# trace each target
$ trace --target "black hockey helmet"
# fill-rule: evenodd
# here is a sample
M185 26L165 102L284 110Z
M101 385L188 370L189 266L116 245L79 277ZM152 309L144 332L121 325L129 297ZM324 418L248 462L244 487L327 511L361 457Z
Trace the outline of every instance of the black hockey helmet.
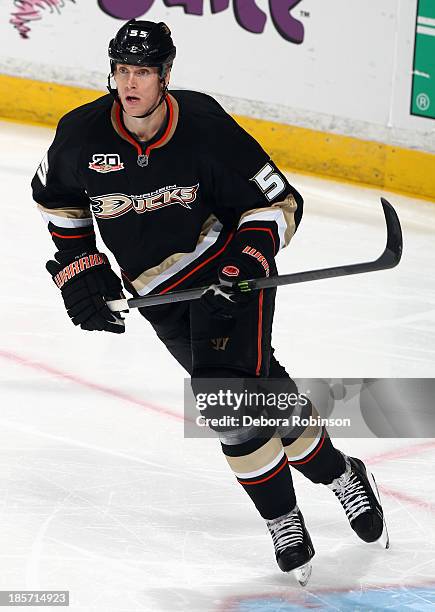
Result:
M133 19L122 26L114 38L110 41L108 51L111 64L111 72L114 72L115 65L119 63L139 66L160 67L160 78L164 78L176 55L176 49L173 43L170 30L167 25L162 22L141 21Z

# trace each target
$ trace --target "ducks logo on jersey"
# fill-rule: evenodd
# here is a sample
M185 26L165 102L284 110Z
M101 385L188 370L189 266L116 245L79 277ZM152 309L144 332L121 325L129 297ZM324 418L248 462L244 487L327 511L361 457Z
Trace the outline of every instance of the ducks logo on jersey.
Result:
M91 197L91 209L96 218L105 219L110 219L118 217L127 213L132 210L139 214L150 212L174 205L178 204L184 208L191 210L190 204L196 200L199 184L188 187L179 187L176 185L167 186L146 194L129 196L124 194L117 193Z

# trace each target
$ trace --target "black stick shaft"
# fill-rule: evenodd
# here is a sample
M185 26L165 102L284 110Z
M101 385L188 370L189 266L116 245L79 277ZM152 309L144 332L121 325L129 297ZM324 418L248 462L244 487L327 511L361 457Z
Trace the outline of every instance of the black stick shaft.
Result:
M238 285L242 291L257 290L305 282L364 273L392 268L398 264L401 258L403 242L400 222L392 205L385 199L381 198L387 229L387 243L384 251L380 257L374 261L294 273L259 279L254 279L243 281ZM138 308L156 305L199 299L209 287L194 288L165 294L152 295L124 300L119 300L107 303L112 310L121 310L125 308L127 302L129 308ZM122 307L120 302L125 303Z

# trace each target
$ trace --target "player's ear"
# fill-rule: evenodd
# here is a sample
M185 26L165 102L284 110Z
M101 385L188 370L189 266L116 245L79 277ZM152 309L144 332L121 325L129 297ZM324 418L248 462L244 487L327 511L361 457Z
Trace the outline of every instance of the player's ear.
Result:
M169 85L171 71L172 67L169 67L167 71L164 79L166 87L167 86Z

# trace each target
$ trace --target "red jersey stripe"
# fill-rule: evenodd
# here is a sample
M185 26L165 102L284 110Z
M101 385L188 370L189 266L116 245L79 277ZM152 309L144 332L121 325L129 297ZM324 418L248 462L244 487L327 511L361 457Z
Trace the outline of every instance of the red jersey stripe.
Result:
M263 291L265 290L260 290L259 295L258 323L257 351L257 357L256 376L259 376L260 374L262 362L262 329L263 307Z
M210 257L198 265L188 273L180 279L171 285L158 293L162 294L166 293L177 286L190 276L209 262L217 257L225 250L228 245L234 234L232 232L228 237L225 243L220 250Z

